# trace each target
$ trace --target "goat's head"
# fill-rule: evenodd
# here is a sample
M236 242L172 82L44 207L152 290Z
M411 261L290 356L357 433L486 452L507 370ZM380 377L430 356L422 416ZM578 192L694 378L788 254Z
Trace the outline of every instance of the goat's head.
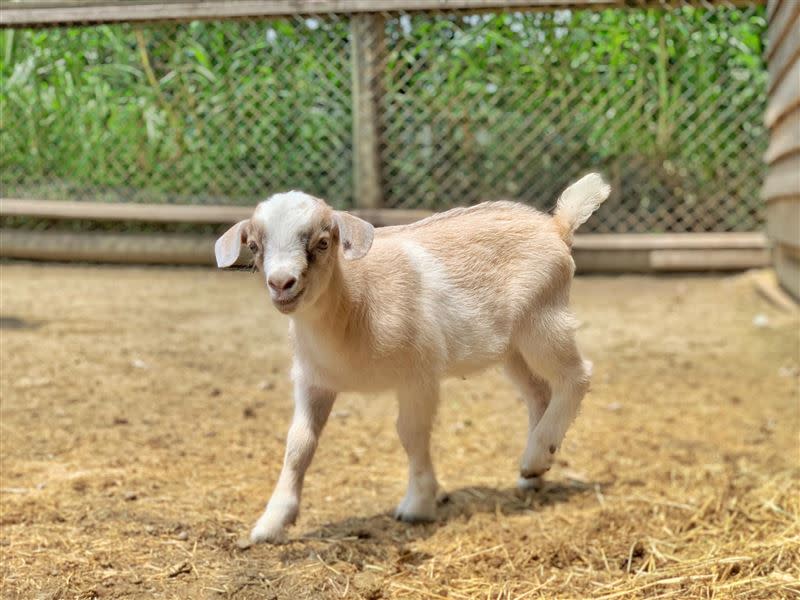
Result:
M263 274L273 303L279 311L289 314L305 306L313 305L328 286L340 256L346 260L359 259L366 255L372 245L374 230L372 225L348 213L334 210L323 201L301 192L294 191L275 195L258 205L252 217L236 224L220 237L214 246L218 267L228 267L237 261L242 244L247 244L254 256L255 265Z

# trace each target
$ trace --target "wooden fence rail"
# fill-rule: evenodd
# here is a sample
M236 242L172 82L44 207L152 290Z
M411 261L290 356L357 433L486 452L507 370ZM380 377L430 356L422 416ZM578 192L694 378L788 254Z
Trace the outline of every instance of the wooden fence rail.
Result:
M763 267L769 264L770 253L765 236L760 233L676 233L672 234L586 234L576 236L573 251L578 269L583 272L649 272L735 270ZM196 234L79 232L0 229L0 258L118 263L212 265L214 236ZM17 217L50 220L77 220L113 222L219 224L220 228L251 215L252 207L236 206L199 206L110 204L85 202L37 201L0 199L0 218ZM377 226L398 225L412 222L431 214L423 210L363 209L354 212ZM250 258L245 251L239 264L246 264Z
M42 27L72 24L92 24L130 22L174 21L288 16L304 14L351 14L399 11L410 12L446 10L548 10L568 8L651 7L678 6L684 2L677 0L184 0L161 2L142 0L122 3L111 0L68 0L64 1L33 1L21 3L4 2L0 12L0 27ZM741 5L752 4L752 0L710 0L707 4Z

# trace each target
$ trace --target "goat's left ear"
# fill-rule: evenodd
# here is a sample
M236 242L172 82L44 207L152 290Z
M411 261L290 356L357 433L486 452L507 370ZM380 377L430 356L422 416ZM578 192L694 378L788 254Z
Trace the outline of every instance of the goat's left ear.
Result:
M372 245L374 237L374 229L373 225L351 214L341 211L334 211L333 218L339 233L340 242L342 247L344 258L348 260L353 260L363 258L368 252Z
M239 256L240 252L241 246L246 240L247 230L250 220L246 219L239 222L226 231L215 243L215 255L218 267L222 268L230 266L235 263Z

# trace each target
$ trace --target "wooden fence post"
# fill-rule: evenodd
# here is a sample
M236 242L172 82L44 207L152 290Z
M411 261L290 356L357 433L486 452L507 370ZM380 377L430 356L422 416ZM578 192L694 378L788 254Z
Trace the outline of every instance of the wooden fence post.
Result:
M355 206L359 208L380 208L383 204L383 190L381 172L381 126L382 70L384 66L385 48L384 17L376 14L353 14L351 19L352 85L353 119L353 168L355 200Z

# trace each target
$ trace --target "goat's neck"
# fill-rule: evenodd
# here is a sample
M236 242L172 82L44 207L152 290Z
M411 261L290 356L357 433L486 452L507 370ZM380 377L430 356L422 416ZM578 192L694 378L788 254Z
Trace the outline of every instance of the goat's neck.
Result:
M335 336L349 337L362 328L357 325L365 319L365 290L362 283L357 282L357 274L352 265L342 265L338 260L334 267L327 287L312 306L294 318L296 326L305 329L312 329L319 334L326 332Z

